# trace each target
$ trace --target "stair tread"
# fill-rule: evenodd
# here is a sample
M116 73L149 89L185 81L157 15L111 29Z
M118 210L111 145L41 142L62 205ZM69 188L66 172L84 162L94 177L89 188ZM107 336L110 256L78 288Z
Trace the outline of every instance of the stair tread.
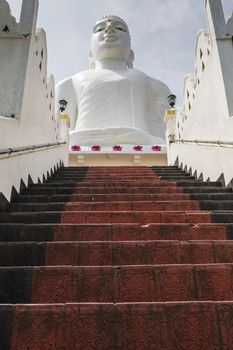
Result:
M137 241L86 241L80 242L74 241L58 242L60 241L48 242L16 242L0 243L0 266L57 266L61 265L80 266L108 266L131 265L194 264L233 263L233 241L221 240L195 240L191 241L167 240L153 240L151 239L147 241L143 240Z
M86 202L70 201L66 202L36 203L20 203L9 204L6 208L6 212L12 211L16 212L25 211L29 210L30 212L35 211L55 211L59 210L67 211L71 211L73 210L78 211L83 210L81 211L89 210L87 211L97 210L106 211L110 210L112 211L139 210L142 208L147 211L152 210L175 210L179 209L190 210L197 210L199 207L198 202L192 201L187 199L178 201L169 199L171 200L157 201L139 201L135 202L131 200L125 201L121 201L113 202L115 201L102 202L94 201Z
M53 303L78 301L87 302L128 302L132 301L136 302L145 301L178 301L205 300L228 301L233 299L233 289L232 285L233 263L216 263L214 264L188 264L146 265L104 266L48 266L44 267L40 266L30 267L0 267L0 275L1 279L0 284L1 288L0 303L3 300L10 304L12 299L18 303L27 301L34 303ZM170 277L173 282L172 287L170 284ZM17 292L20 285L20 292ZM29 292L31 288L31 296Z

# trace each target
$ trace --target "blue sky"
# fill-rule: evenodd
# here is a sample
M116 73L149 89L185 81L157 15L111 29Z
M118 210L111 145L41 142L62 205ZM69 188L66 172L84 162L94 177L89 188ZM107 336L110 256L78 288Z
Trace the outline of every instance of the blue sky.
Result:
M107 14L120 15L128 24L130 29L132 41L132 47L135 53L134 67L152 76L165 82L178 97L178 106L182 101L182 95L184 75L194 71L194 50L195 36L198 31L206 26L206 21L204 5L204 0L40 0L38 22L37 26L45 29L47 33L49 64L48 71L54 75L56 82L88 68L88 53L92 28L97 19ZM233 13L233 0L222 0L226 20ZM14 15L18 18L20 11L22 0L8 0Z

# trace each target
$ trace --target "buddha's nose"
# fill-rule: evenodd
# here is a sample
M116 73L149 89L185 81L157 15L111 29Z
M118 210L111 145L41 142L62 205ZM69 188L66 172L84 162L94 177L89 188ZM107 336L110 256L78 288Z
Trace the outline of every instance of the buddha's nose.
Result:
M111 33L115 30L114 29L111 23L107 24L107 25L105 29L105 32Z

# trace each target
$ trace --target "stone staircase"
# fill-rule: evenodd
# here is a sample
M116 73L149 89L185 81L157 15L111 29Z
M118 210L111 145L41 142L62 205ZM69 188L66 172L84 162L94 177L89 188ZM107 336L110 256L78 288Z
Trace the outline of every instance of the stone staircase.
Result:
M222 187L220 182L200 182L176 167L102 167L82 168L68 167L60 170L44 184L32 185L20 195L14 197L13 201L0 216L0 350L147 350L233 350L233 189Z

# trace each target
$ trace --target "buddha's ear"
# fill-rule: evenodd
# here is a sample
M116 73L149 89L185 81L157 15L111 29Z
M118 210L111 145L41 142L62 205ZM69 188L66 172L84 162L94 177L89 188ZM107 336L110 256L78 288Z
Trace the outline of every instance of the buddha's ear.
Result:
M133 68L134 56L134 52L135 51L131 50L130 51L127 63L128 68Z
M90 69L95 69L95 62L93 58L93 54L91 50L89 50L88 59L89 57L89 63Z

